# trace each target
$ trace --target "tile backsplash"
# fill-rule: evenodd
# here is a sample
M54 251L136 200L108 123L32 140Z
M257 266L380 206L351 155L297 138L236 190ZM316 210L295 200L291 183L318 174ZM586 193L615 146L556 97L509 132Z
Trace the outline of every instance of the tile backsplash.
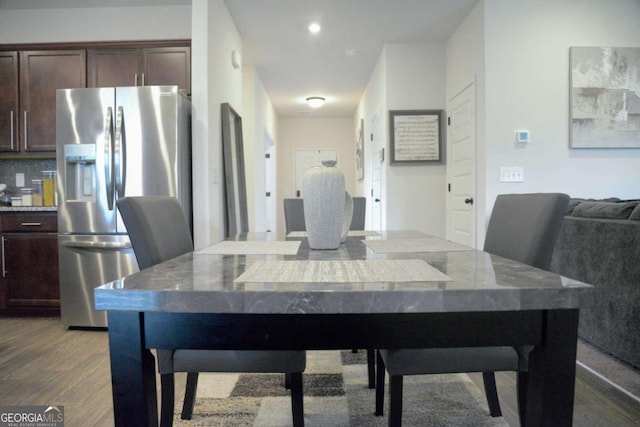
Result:
M20 187L16 187L16 173L24 173L25 183L25 187L31 187L31 179L42 179L43 176L42 171L49 170L56 170L56 159L0 159L0 183L6 184L8 193L17 195L20 191Z

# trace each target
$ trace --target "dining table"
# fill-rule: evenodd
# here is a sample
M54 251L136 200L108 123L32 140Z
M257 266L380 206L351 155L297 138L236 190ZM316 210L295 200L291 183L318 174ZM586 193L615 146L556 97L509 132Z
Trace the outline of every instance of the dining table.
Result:
M312 250L304 232L281 236L271 233L244 233L95 288L95 309L107 311L115 426L158 426L155 349L316 350L396 348L439 348L496 346L532 346L528 364L525 422L527 426L572 426L579 308L591 285L437 237L411 230L352 231L337 250ZM372 393L372 416L374 411L374 397Z

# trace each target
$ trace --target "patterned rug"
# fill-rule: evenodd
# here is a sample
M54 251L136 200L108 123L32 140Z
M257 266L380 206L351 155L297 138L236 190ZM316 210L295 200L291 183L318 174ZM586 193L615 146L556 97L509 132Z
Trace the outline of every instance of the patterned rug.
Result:
M284 389L284 376L268 374L204 374L200 375L193 417L190 421L180 419L182 396L176 396L174 426L187 427L222 426L227 427L267 427L290 426L292 422L289 390ZM309 427L352 426L387 426L388 403L385 403L385 417L374 416L375 392L367 387L366 351L308 351L307 356L307 367L303 376L305 425ZM493 418L489 415L483 392L464 374L448 375L405 376L404 387L403 426L508 426L502 418Z

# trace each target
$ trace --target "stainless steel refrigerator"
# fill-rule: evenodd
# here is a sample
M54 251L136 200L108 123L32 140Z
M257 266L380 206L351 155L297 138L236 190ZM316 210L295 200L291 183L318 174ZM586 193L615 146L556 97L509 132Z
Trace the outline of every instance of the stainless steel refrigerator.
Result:
M106 88L66 89L57 91L56 122L59 255L61 314L62 324L69 327L107 327L106 313L94 309L94 288L107 282L138 271L137 262L117 207L118 198L126 196L155 195L168 195L177 197L191 223L191 175L190 102L175 86L149 86Z

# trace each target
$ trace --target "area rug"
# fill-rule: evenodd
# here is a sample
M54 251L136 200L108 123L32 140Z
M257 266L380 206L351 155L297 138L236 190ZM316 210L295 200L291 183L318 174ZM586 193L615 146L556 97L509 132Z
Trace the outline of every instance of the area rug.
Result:
M182 397L176 396L174 426L187 427L221 426L226 427L275 427L292 425L290 394L283 386L284 375L259 374L201 374L193 417L190 421L180 419ZM374 416L375 392L367 387L366 351L309 351L307 355L307 368L304 375L304 399L305 427L356 426L388 426L388 402L385 403L385 417ZM403 426L509 426L502 418L493 418L489 415L483 392L464 374L448 375L430 375L405 377L404 388Z

